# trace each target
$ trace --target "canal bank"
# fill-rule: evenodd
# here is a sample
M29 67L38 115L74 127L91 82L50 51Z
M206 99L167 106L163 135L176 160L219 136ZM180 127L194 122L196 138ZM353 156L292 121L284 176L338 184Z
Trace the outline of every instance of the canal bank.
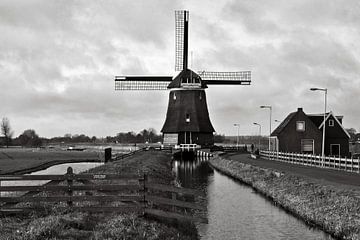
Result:
M360 239L360 202L353 192L348 190L339 189L335 187L327 186L312 182L305 178L291 174L278 172L253 166L229 159L224 156L217 155L208 162L217 170L254 188L254 189L270 199L275 203L307 223L318 227L329 233L339 239Z
M64 211L57 208L55 203L50 212L43 215L39 213L35 213L29 217L4 217L0 218L0 231L2 235L0 239L136 239L194 239L198 239L195 226L188 224L184 224L174 225L156 221L133 214L118 214L114 213L102 214L92 214L85 212L77 212L70 209ZM87 171L91 173L102 174L129 174L146 173L152 182L168 184L172 184L174 179L171 169L171 154L158 151L148 151L138 153L125 159L108 163ZM112 183L110 179L109 184Z

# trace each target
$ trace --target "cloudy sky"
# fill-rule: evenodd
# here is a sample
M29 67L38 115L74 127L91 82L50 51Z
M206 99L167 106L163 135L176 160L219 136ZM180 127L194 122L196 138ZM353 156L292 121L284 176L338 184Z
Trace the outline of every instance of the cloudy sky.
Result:
M236 135L235 123L240 123L240 134L256 134L259 129L251 123L258 122L262 124L264 134L269 132L269 110L259 108L260 105L271 105L273 109L273 119L283 120L289 113L302 106L306 113L321 113L323 109L323 92L309 92L310 87L328 88L328 108L338 115L344 115L344 127L360 130L359 94L360 90L360 0L318 0L261 0L191 1L85 0L81 1L57 0L0 0L0 117L8 117L16 137L26 129L35 129L38 134L45 137L62 136L67 133L101 136L114 135L118 132L136 131L151 127L160 131L166 115L168 96L168 91L114 92L114 75L174 75L174 11L183 9L190 10L190 50L193 54L192 70L225 71L252 70L252 86L210 86L207 92L210 117L217 132L228 135ZM273 121L273 128L278 125Z

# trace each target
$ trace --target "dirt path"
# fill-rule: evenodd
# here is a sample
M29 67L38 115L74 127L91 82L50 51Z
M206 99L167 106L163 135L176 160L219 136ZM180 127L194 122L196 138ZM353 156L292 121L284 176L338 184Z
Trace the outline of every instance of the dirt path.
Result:
M354 189L360 192L360 174L343 171L319 168L288 163L278 161L274 161L260 158L261 159L252 159L249 154L225 154L224 157L244 163L253 165L258 166L264 168L272 169L283 172L298 175L312 179L312 180L326 185L328 184L338 186L349 189Z

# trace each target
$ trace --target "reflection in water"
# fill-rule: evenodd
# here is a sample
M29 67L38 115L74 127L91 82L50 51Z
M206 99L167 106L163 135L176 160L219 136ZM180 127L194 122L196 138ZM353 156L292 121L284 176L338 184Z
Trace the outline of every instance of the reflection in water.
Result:
M207 216L210 224L199 224L197 227L202 239L265 239L332 239L330 236L319 230L310 228L301 221L277 207L260 195L254 192L251 188L213 170L209 167L205 159L197 159L194 161L173 161L173 169L179 181L183 187L194 188L207 192L207 197L206 202L208 211Z
M180 182L181 186L188 188L201 189L206 189L208 176L214 173L213 169L208 165L206 158L197 158L191 161L183 160L173 160L173 171L175 172L177 180Z

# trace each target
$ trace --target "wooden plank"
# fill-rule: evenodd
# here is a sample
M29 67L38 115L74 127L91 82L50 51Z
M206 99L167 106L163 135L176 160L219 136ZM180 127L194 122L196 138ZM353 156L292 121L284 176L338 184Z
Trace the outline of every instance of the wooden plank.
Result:
M110 213L114 212L119 213L143 213L143 206L139 205L131 205L125 204L127 205L122 205L114 207L95 206L83 207L72 207L71 209L78 211L83 211L95 213L110 212Z
M145 214L156 217L163 218L173 219L181 221L187 221L204 223L208 223L208 221L206 218L188 215L177 213L170 212L156 209L149 209L147 208L144 210Z
M143 209L141 205L131 205L125 204L127 205L122 205L114 207L95 206L81 207L71 207L72 210L79 211L84 211L97 213L106 212L128 213L142 213ZM45 210L45 208L37 207L35 208L0 208L0 213L10 214L15 213L25 213L34 212L32 211L40 212Z
M102 185L97 185L93 184L95 185L77 185L71 186L71 190L75 191L92 190L101 190L112 191L133 190L139 190L143 188L139 186L141 185L126 184L122 184ZM46 185L43 185L39 186L0 186L0 191L53 191L68 191L70 187L66 186Z
M181 188L173 186L161 184L150 183L146 182L145 185L146 188L154 190L170 192L175 192L181 194L191 195L200 196L205 196L205 193L197 190L185 188Z
M0 202L12 203L25 202L59 202L72 201L76 202L89 201L113 201L130 202L134 201L141 202L143 201L143 196L141 195L125 195L113 196L115 195L107 196L88 196L84 195L82 196L57 196L35 197L28 196L12 197L0 197Z
M196 209L205 211L208 209L204 206L202 206L199 204L194 203L190 202L181 201L179 200L166 198L148 195L147 193L146 197L146 201L150 201L156 204L162 204L167 205L180 207L187 208Z
M137 180L142 180L143 178L138 175L130 174L123 175L115 174L75 174L73 175L1 175L0 177L0 181L16 181L21 180L25 181L32 180L59 180L63 181L68 180L73 180L77 181L80 180L112 180L116 179Z

